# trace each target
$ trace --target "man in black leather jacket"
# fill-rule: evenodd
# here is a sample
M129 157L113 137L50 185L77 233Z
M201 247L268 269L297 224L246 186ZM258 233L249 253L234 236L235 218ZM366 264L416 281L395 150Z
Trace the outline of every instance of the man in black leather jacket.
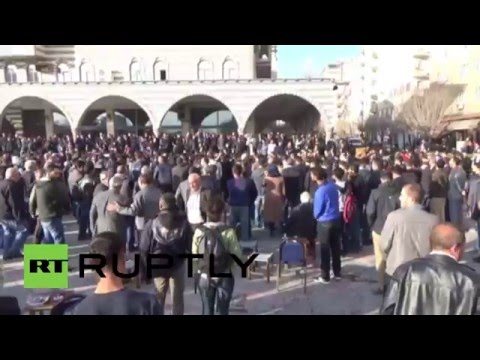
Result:
M432 231L430 239L432 251L427 257L413 260L399 266L392 277L385 295L381 313L387 315L474 315L477 311L477 304L480 291L480 275L470 268L458 262L464 254L465 237L462 231L450 224L439 224Z

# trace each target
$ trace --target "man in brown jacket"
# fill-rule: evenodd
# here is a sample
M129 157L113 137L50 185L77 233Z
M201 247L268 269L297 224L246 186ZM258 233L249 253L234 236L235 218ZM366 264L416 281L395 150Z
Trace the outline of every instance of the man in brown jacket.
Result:
M389 214L381 233L380 246L386 256L386 285L398 266L413 259L426 256L430 253L430 246L429 239L431 231L436 224L440 223L438 217L423 210L421 203L423 196L420 185L416 184L408 184L403 187L400 197L401 208Z

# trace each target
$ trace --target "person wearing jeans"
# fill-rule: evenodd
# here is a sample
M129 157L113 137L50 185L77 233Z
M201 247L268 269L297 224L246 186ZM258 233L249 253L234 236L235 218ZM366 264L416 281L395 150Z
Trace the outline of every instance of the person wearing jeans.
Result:
M247 242L249 239L249 229L251 225L250 218L250 208L253 204L258 194L254 182L250 179L245 178L243 175L243 169L241 165L238 164L234 166L232 170L234 178L227 182L228 195L230 210L230 226L234 227L238 224L240 224L241 234L240 242Z
M215 304L217 307L218 315L229 315L229 309L235 282L234 278L219 278L213 280L204 275L205 276L200 276L199 284L200 294L202 302L202 315L215 315Z
M3 231L3 259L6 260L22 257L22 248L28 235L28 232L24 224L26 220L26 212L24 200L25 188L24 182L20 181L21 175L17 169L12 167L7 169L4 180L0 181L0 221Z
M260 155L257 161L254 165L251 177L255 184L257 191L258 195L255 200L254 205L254 221L255 225L259 228L263 228L264 226L263 214L264 202L264 183L266 168L267 161L264 156Z
M22 255L23 246L25 243L28 236L28 231L26 227L22 224L14 220L2 220L1 225L3 232L3 259L6 260L17 258L20 258Z
M62 220L63 215L70 210L70 200L67 187L62 179L62 172L52 164L47 166L46 171L46 176L40 179L35 185L30 198L30 214L37 214L40 221L44 236L43 242L49 244L65 244L64 227Z
M164 254L172 256L174 259L170 268L166 269L153 268L151 273L159 301L163 311L168 290L170 289L172 302L172 315L184 315L184 295L186 276L186 272L185 259L180 256L187 254L190 249L189 247L191 238L190 227L185 214L179 211L174 195L170 193L166 193L161 196L157 206L159 210L158 215L152 219L148 220L143 229L139 247L143 261L151 254ZM149 188L145 186L142 186L143 193Z
M337 187L333 182L328 181L328 176L326 170L322 168L316 168L311 171L312 180L318 184L314 198L313 215L317 222L317 237L320 243L321 275L315 279L316 282L325 283L330 283L330 269L332 264L334 276L336 280L341 280L341 263L340 224L339 198Z
M461 159L457 157L453 157L450 162L451 171L449 175L448 200L448 207L450 218L450 222L462 228L463 222L463 207L467 179L466 174L461 165Z
M213 278L199 268L199 275L198 286L202 302L202 315L215 315L215 306L219 315L228 315L235 283L232 270L236 263L231 261L229 270L221 272L230 272L233 277L227 278ZM220 231L221 239L227 253L235 255L239 258L243 256L236 235L235 230L224 225L221 220L226 204L220 196L214 196L209 201L207 208L207 223L203 224L207 228ZM194 233L192 245L192 254L199 254L201 250L200 244L205 230L200 227Z
M62 220L62 217L57 217L50 219L41 221L41 224L44 235L43 242L45 244L65 244L64 227Z
M255 201L254 206L254 222L257 227L258 228L262 229L264 226L263 216L263 212L264 196L262 195L258 195Z

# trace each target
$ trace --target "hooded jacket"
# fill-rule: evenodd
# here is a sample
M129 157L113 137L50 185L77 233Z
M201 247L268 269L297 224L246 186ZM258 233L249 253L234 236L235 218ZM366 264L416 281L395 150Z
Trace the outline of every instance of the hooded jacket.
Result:
M387 182L379 186L379 188L372 191L366 207L367 220L369 225L375 233L380 235L389 214L400 207L399 198L400 194L392 182Z
M167 277L173 273L185 262L185 258L181 258L177 255L183 255L189 252L190 240L192 236L190 228L185 213L175 210L161 211L156 218L147 222L142 232L140 243L139 247L143 266L141 267L145 270L146 259L148 254L163 254L170 255L173 261L171 265L168 269L152 269L152 278Z

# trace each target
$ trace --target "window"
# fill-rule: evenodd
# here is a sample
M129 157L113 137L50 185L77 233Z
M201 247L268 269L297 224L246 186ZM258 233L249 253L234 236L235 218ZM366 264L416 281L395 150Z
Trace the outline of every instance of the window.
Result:
M168 65L166 61L157 58L155 61L154 65L153 70L154 81L166 81L168 77Z
M57 81L62 82L66 82L71 81L71 75L69 67L65 64L63 63L59 65L57 71Z
M230 57L227 57L223 63L223 79L227 80L230 79L238 79L239 77L239 68L238 63L234 62Z
M130 81L142 81L142 76L141 65L139 61L135 58L133 59L132 60L130 66Z
M200 60L197 66L198 68L198 80L212 80L213 78L213 64L210 60L201 59Z
M80 81L83 82L95 81L95 70L92 64L88 61L84 59L81 63L80 68Z
M36 69L36 66L32 64L31 63L28 67L27 72L27 81L30 82L39 82L39 75Z
M6 82L11 84L13 83L17 83L17 67L14 65L8 65L6 69L5 78Z

